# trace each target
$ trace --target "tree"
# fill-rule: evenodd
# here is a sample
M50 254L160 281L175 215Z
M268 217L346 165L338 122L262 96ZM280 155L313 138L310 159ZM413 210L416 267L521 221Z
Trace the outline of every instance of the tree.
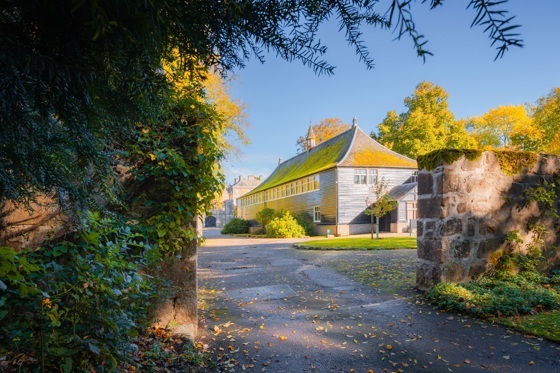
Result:
M376 238L379 239L379 219L387 214L398 206L398 201L391 199L389 195L386 192L389 182L382 178L376 181L371 187L371 191L373 195L373 200L367 199L368 208L363 212L367 215L370 215L372 219L371 222L372 226L371 235L371 239L373 239L373 217L376 218L375 228L376 232Z
M403 101L408 111L398 114L394 111L389 111L382 123L378 125L379 142L397 152L413 158L441 148L473 148L475 144L469 133L455 120L454 115L449 109L447 101L449 96L447 92L441 87L432 83L423 81L417 85L413 95L408 97Z
M531 108L533 121L533 126L541 132L541 149L539 150L552 154L560 154L560 88L554 87L548 95L539 98L535 106Z
M523 105L510 105L506 106L500 106L491 110L479 117L469 118L467 127L477 141L480 148L510 148L522 150L539 150L540 146L540 131L532 125L532 120Z
M312 128L315 135L316 146L317 145L351 128L349 124L345 123L339 118L327 118L320 121L320 122L312 125ZM298 154L308 150L307 147L307 141L306 136L300 136L296 143L297 152Z
M376 9L377 1L358 1L308 0L283 2L259 1L191 1L141 2L126 0L110 0L91 4L78 0L57 0L37 2L6 0L1 4L0 31L0 114L2 118L0 136L0 197L16 201L30 201L36 193L50 193L55 189L68 198L81 199L96 185L110 179L112 173L107 160L106 141L126 138L137 122L157 117L168 85L160 69L162 61L175 58L173 51L177 51L183 68L195 70L197 65L216 66L223 71L239 66L252 56L264 61L262 50L271 50L287 61L299 60L319 73L332 74L333 67L321 59L327 48L316 39L320 24L335 17L348 40L368 69L374 65L361 36L363 27L395 28L401 37L407 35L411 37L418 54L423 57L429 55L424 38L417 30L412 18L411 2L407 0L392 0L387 17ZM521 46L521 41L510 31L516 27L501 8L502 3L473 0L468 4L476 13L473 25L484 25L494 43L498 43L498 57L510 46ZM442 5L443 1L431 0L431 9Z

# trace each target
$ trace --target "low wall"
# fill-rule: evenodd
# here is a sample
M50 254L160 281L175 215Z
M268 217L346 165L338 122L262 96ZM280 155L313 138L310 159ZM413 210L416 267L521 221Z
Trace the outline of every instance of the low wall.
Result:
M479 154L474 153L469 155L470 161L464 154L454 161L439 160L432 171L420 170L418 177L418 218L417 236L418 244L417 287L423 291L440 282L466 282L490 269L489 258L491 254L505 247L505 237L508 232L518 230L525 242L531 242L532 236L526 229L528 221L543 215L536 203L524 204L524 192L527 188L539 185L560 171L560 157L555 156L508 152L496 153L490 151ZM550 230L546 237L546 244L550 246L560 244L558 235L553 226L558 223L549 217L543 222ZM545 253L549 267L558 264L560 257L556 251ZM514 155L519 154L519 161ZM523 163L526 167L520 168Z

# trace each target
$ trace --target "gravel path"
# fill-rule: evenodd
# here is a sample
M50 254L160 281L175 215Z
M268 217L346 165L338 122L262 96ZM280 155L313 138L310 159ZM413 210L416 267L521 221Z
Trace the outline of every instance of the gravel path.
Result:
M412 289L415 260L415 250L339 252L341 251L296 251L291 244L302 240L242 239L220 236L217 230L206 230L205 235L209 239L199 250L199 277L201 322L198 339L219 363L207 371L332 372L460 372L483 371L510 372L560 372L560 345L520 334L476 319L440 312L425 303L423 296ZM372 273L364 278L364 269L371 269Z

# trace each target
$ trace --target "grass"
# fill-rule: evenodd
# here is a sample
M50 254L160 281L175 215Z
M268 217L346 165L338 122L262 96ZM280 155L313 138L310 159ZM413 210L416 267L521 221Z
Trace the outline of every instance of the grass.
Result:
M410 249L417 249L417 242L416 237L388 237L377 239L365 238L359 237L361 238L336 238L304 242L299 244L306 247L330 249L363 250L382 250L401 249L405 248Z
M492 321L532 335L546 338L553 341L560 342L560 310L553 310L555 311L543 312L535 315L515 316L511 317L493 318Z

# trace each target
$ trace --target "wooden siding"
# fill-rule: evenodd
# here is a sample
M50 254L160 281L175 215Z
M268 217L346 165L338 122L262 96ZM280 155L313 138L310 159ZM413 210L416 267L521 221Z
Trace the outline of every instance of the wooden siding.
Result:
M272 208L276 210L288 210L295 214L302 212L306 213L309 218L313 219L313 210L315 206L320 206L321 210L321 224L336 224L336 173L335 169L331 169L324 172L319 173L320 189L305 193L282 198L275 200L242 207L238 207L238 211L237 216L244 219L255 219L256 213L266 208Z
M354 170L363 168L338 167L339 178L338 182L339 192L339 224L351 224L366 223L370 222L370 217L364 213L366 206L366 199L373 196L370 190L370 185L364 184L354 184ZM410 178L415 169L377 168L379 180L384 177L388 184L387 191L395 186L403 183Z

